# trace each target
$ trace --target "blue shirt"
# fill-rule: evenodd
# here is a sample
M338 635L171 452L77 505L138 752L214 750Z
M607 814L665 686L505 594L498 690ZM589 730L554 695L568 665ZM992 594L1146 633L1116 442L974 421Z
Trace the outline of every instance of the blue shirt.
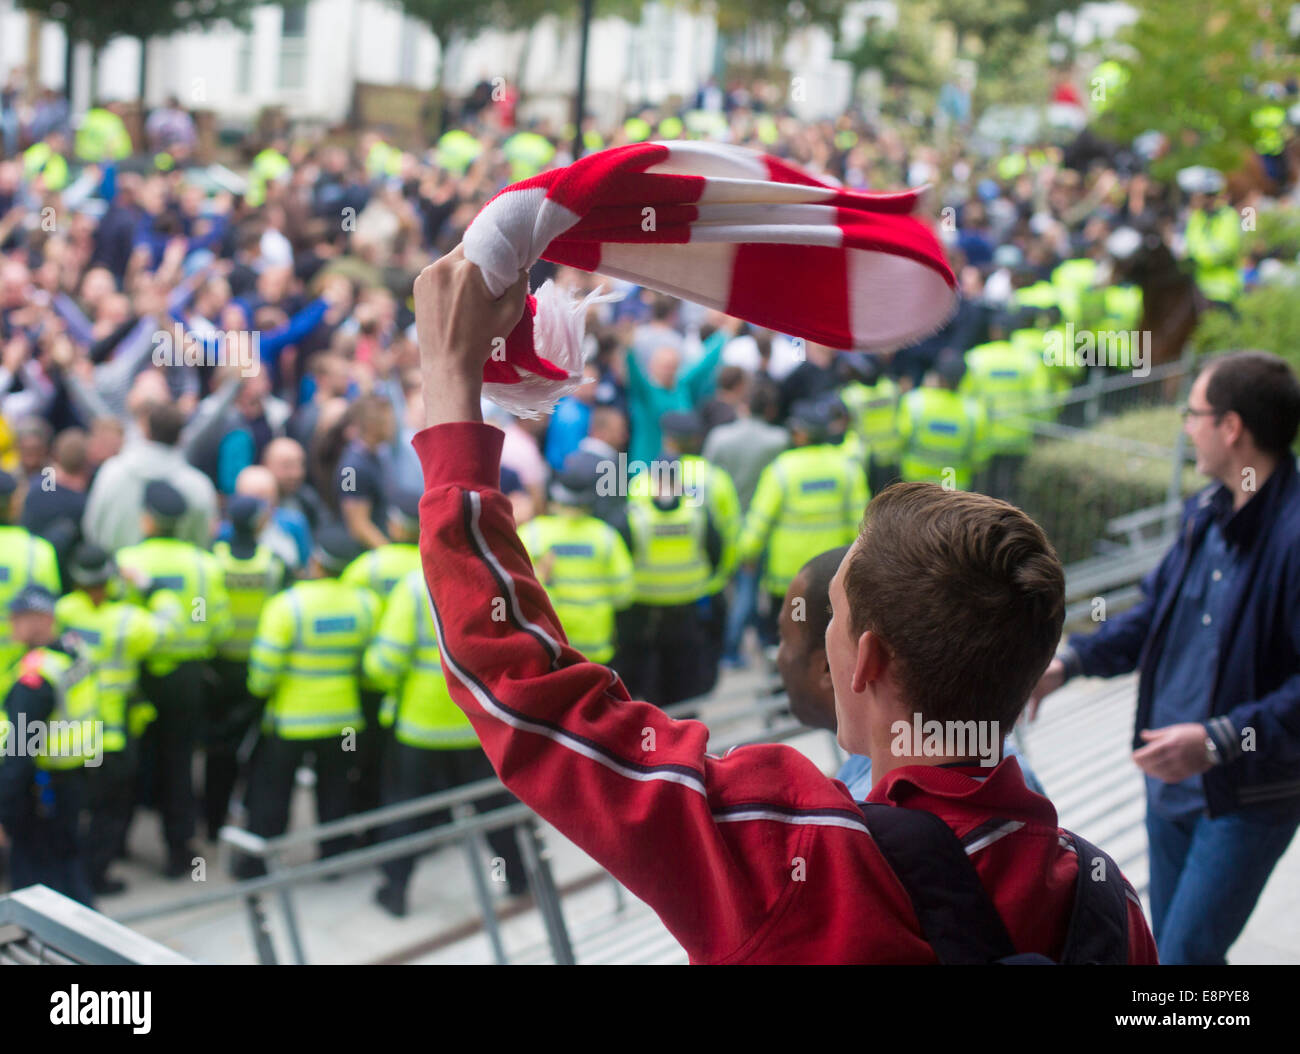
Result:
M870 791L872 780L871 775L872 769L871 758L864 756L850 755L834 777L844 783L855 801L865 801ZM1036 793L1046 795L1045 791L1012 738L1008 737L1003 741L1004 757L1015 757L1020 765L1027 786Z
M1151 715L1148 725L1153 729L1180 723L1201 722L1209 718L1214 676L1218 661L1220 627L1230 615L1224 608L1237 562L1236 550L1228 547L1218 521L1210 521L1203 542L1190 559L1179 593L1170 615L1168 632L1155 672ZM1173 785L1148 775L1146 779L1149 801L1156 812L1171 819L1201 812L1206 805L1201 775L1196 775Z
M545 446L545 459L556 473L563 469L565 457L577 450L580 443L587 435L591 413L591 408L571 395L559 400L547 431Z
M834 777L844 783L855 801L864 801L869 793L871 784L871 761L869 757L857 755L850 755Z

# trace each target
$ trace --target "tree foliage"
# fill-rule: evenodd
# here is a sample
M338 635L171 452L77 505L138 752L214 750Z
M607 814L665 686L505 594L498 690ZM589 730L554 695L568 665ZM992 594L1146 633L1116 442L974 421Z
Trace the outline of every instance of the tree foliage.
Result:
M1250 114L1264 102L1255 90L1260 83L1272 80L1283 81L1297 72L1296 57L1286 30L1287 4L1262 5L1255 0L1139 0L1140 19L1121 37L1128 50L1128 80L1106 98L1101 130L1118 139L1129 140L1147 130L1161 131L1169 142L1170 151L1153 166L1153 173L1162 179L1189 165L1207 165L1227 172L1236 169L1248 155L1255 138Z

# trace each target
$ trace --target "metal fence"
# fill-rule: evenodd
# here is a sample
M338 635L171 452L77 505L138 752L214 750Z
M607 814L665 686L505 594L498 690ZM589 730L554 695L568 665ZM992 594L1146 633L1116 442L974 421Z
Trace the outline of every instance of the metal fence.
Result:
M1190 356L1152 369L1146 376L1110 375L1094 368L1084 384L1033 405L991 413L992 421L1010 422L1029 435L1027 452L1022 457L994 459L975 487L1019 506L1042 526L1066 568L1070 620L1088 614L1095 598L1132 596L1132 584L1155 565L1172 540L1184 498L1205 484L1188 459L1192 452L1183 429L1178 406L1187 396L1193 373Z
M111 919L43 885L35 885L0 896L0 965L116 965L135 964L184 965L189 960Z
M502 783L493 777L461 787L388 806L324 824L317 824L268 840L236 827L224 827L219 838L224 847L265 861L267 875L118 915L118 922L131 924L162 918L242 899L260 963L277 964L286 957L275 945L263 898L275 894L289 944L287 961L304 965L308 959L293 893L307 883L374 868L387 861L456 844L463 854L482 926L497 964L510 962L500 931L497 907L482 865L490 856L483 841L487 832L507 828L516 829L531 892L555 963L571 964L575 961L561 902L534 813L522 803L473 814L473 804L502 792ZM783 694L774 693L755 702L753 692L689 700L666 709L670 716L697 711L702 704L739 704L708 722L711 732L746 722L760 722L764 727L753 733L709 745L718 752L752 742L776 742L813 731L785 715L789 705ZM454 816L452 823L306 863L290 864L285 859L289 853L332 837L378 829L398 820L426 817L449 808ZM622 887L614 883L613 911L619 911L624 904Z

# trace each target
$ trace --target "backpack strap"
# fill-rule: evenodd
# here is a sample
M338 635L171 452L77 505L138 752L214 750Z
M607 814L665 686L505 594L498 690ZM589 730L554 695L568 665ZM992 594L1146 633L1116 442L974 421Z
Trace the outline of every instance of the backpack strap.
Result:
M1061 962L1067 964L1125 965L1128 961L1128 919L1126 883L1117 865L1107 854L1091 843L1072 832L1066 832L1078 856L1078 870L1075 899Z
M923 933L943 965L987 964L1017 955L1005 926L989 898L961 842L941 818L925 811L874 803L859 803L873 840L907 892Z

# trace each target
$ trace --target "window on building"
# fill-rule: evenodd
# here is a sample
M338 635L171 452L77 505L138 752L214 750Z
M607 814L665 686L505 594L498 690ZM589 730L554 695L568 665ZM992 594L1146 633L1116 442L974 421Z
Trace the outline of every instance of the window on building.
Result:
M283 90L302 90L305 86L306 56L306 26L307 6L306 2L298 4L287 4L283 9L280 50L279 77L279 87Z
M253 93L253 60L254 38L252 33L242 33L240 39L237 51L236 82L236 92L243 97Z

